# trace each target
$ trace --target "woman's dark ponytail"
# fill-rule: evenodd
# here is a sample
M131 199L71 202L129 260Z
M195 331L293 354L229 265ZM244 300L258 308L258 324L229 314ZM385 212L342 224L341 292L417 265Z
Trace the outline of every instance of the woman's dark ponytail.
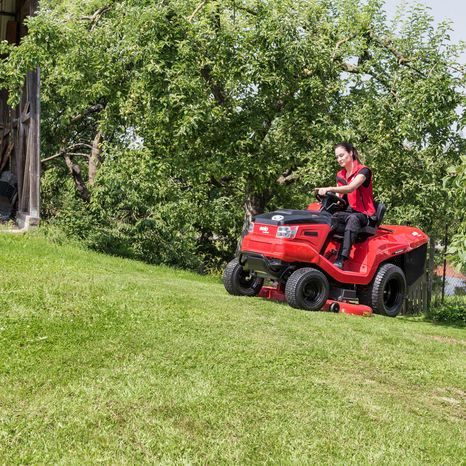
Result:
M353 160L358 160L356 161L360 162L359 154L357 150L351 143L347 142L341 142L337 144L336 144L334 148L334 149L338 149L336 148L341 147L345 149L345 151L354 153L353 154Z

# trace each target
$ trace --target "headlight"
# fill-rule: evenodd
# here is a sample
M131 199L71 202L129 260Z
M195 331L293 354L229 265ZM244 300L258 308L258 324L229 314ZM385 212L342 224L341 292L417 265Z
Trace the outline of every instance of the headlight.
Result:
M293 227L285 226L279 226L277 230L276 237L279 238L284 238L291 239L295 238L296 235L298 231L298 226L291 226Z

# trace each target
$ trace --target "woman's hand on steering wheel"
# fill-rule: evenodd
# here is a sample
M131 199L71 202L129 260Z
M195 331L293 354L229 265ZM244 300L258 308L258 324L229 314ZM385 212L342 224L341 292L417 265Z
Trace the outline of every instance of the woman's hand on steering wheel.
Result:
M324 199L328 192L329 192L330 188L324 187L320 187L322 188L315 188L315 195L318 201L320 202Z
M327 192L331 190L330 188L326 187L323 187L319 188L315 188L315 193L323 197L324 196L325 196Z
M330 191L329 188L318 188L315 190L315 194L318 201L322 203L326 197L327 198L328 198L336 204L343 210L347 208L348 204L348 203L345 199ZM326 194L321 194L323 192Z

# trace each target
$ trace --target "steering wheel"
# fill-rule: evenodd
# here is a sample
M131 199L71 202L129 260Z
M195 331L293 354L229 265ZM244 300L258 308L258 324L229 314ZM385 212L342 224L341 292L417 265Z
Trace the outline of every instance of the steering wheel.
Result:
M343 198L336 195L335 193L328 191L325 196L321 196L316 190L316 198L323 206L327 204L326 208L330 202L330 204L335 204L336 208L337 206L339 210L344 210L348 207L348 203L346 199Z

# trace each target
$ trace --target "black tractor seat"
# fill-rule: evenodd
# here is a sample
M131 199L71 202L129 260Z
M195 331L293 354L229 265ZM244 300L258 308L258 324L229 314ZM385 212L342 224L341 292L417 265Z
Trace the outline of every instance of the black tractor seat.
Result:
M383 203L375 201L375 206L376 210L375 214L369 217L369 221L368 225L364 227L359 231L359 235L364 234L371 235L375 235L379 226L382 222L386 209L385 205Z
M376 201L374 202L376 210L375 214L369 217L369 221L368 225L362 228L358 233L357 241L367 238L368 236L372 236L376 234L378 228L382 222L386 209L385 204ZM340 225L336 225L336 227L332 236L335 239L343 239L343 232L337 227Z

